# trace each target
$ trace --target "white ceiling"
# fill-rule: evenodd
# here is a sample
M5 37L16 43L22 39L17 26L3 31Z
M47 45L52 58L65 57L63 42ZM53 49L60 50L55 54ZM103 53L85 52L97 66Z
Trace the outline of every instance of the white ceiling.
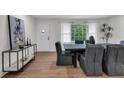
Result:
M31 15L34 17L40 19L98 19L114 16L112 15Z

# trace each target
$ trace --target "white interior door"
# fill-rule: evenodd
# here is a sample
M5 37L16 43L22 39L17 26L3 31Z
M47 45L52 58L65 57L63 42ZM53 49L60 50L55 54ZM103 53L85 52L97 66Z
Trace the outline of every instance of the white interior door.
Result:
M50 45L49 38L50 40L49 34L50 30L49 32L50 28L49 30L49 24L43 24L39 26L38 30L39 30L37 34L37 39L38 37L37 41L38 39L38 45L39 43L38 47L39 51L50 51Z

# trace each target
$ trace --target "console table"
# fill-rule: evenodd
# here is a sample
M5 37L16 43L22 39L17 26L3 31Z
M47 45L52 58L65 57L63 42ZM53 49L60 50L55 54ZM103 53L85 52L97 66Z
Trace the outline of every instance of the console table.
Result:
M2 71L5 72L19 71L23 70L23 68L27 63L31 62L31 60L35 59L35 57L37 54L37 45L35 44L31 44L33 45L25 46L23 47L25 48L19 49L7 50L2 52Z

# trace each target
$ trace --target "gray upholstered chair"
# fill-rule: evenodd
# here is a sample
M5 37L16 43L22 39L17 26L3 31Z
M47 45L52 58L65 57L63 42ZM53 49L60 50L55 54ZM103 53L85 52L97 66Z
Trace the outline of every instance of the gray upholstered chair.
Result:
M122 40L121 42L120 40L120 45L124 45L124 40Z
M94 36L90 36L89 39L89 43L91 44L95 44L95 40Z
M102 74L102 61L103 57L104 49L102 46L90 45L86 48L85 58L83 55L80 55L79 60L80 66L82 69L86 74L86 75L91 76L103 75Z
M75 44L83 44L85 42L82 40L75 40Z
M61 44L60 42L57 42L55 43L57 55L57 61L56 65L73 65L74 59L73 60L74 56L73 58L74 55L72 53L68 52L62 51Z
M123 67L124 59L124 46L120 45L109 45L108 44L106 53L105 58L103 64L103 71L107 74L111 76L117 76L124 75L123 69L124 71Z
M75 40L75 44L84 44L84 40ZM81 50L77 51L78 55L77 53L78 57L79 55L80 54L84 54L85 50Z
M87 44L90 44L90 40L85 40L86 45Z

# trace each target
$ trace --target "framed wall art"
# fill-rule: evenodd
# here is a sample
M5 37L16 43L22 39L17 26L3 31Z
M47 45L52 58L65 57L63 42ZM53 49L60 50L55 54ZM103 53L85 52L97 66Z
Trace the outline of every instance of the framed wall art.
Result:
M24 20L17 18L13 16L10 16L9 14L8 18L9 28L10 42L10 49L17 49L23 47L25 44L25 31L24 24Z

